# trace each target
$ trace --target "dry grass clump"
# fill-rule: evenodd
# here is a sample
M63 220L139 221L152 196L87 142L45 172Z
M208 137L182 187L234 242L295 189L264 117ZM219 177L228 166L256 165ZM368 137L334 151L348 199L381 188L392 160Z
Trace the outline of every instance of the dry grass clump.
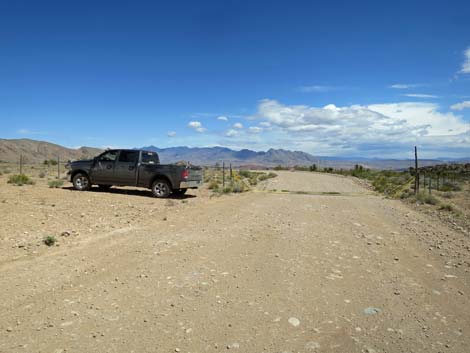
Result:
M49 188L58 188L62 187L64 183L63 180L52 180L48 182L48 184Z
M13 184L18 186L27 185L32 185L35 183L34 182L31 178L24 174L18 174L14 175L11 175L8 180L8 183Z

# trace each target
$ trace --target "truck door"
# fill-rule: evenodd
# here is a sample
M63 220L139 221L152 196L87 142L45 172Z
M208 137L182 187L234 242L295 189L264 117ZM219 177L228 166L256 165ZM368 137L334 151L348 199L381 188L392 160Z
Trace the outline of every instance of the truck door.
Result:
M116 163L115 168L114 178L117 185L122 185L135 186L137 181L137 164L139 157L139 151L129 150L121 150L118 159Z
M103 153L97 157L91 171L91 177L94 184L105 184L113 185L114 167L118 154L118 151L112 150Z

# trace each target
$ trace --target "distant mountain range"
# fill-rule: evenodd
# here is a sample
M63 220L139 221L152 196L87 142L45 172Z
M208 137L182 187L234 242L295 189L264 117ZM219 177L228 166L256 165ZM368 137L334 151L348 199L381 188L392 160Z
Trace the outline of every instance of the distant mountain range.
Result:
M223 147L181 147L159 148L152 145L140 148L158 152L162 163L170 163L180 161L187 161L197 165L212 165L226 163L230 163L234 166L255 167L273 167L278 165L287 166L309 166L315 164L320 167L351 168L357 163L367 168L382 169L404 169L414 165L414 161L410 160L384 159L373 159L358 157L347 158L339 157L319 157L300 151L292 151L281 149L271 149L259 152L247 149L235 150ZM88 158L98 155L103 149L88 147L82 147L74 149L47 142L28 139L0 139L0 162L17 163L22 154L26 163L41 163L45 160L59 158L63 160ZM470 158L464 159L430 159L420 160L420 166L434 165L449 162L470 162Z
M194 164L205 165L213 165L217 163L221 164L222 162L231 163L235 166L241 166L254 167L258 166L273 167L278 165L287 166L309 166L315 164L319 167L345 168L343 169L353 168L357 163L367 168L378 169L406 169L414 165L414 160L384 159L377 159L358 157L345 158L341 157L316 156L300 151L292 151L281 149L270 149L265 152L257 152L252 150L244 149L238 151L223 147L208 147L198 148L180 147L160 148L153 146L146 146L141 149L151 150L159 153L162 163L169 163L179 161L189 161ZM470 158L457 160L431 159L419 160L420 166L426 166L446 163L447 162L469 162Z

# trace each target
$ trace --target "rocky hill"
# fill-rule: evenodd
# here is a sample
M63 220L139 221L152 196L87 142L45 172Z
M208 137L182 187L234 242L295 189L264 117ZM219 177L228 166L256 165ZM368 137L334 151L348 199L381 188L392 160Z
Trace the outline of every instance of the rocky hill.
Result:
M77 149L73 149L47 142L28 139L0 139L0 161L5 162L17 162L22 154L25 163L42 163L44 160L61 158L60 160L65 161L71 159L79 159L91 157L96 155L103 150L90 147L81 147Z

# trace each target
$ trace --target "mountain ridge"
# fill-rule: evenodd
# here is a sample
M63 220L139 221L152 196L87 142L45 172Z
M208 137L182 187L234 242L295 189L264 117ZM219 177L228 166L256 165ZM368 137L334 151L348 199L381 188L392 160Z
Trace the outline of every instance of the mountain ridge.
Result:
M345 168L352 168L356 164L360 164L367 168L382 169L404 169L414 166L414 161L410 159L388 159L357 157L339 157L315 156L305 152L271 148L266 151L257 151L246 149L236 150L221 146L207 147L196 147L180 146L161 148L152 145L140 148L159 152L161 163L170 163L180 161L188 161L192 163L207 166L231 162L233 166L256 167L274 167L278 165L291 167L296 165L303 166L309 166L315 164L319 167ZM41 163L45 160L60 158L61 161L88 158L98 155L103 149L91 147L70 148L49 142L29 139L0 139L0 162L17 163L21 154L23 156L25 163ZM470 158L450 159L445 160L441 159L420 159L420 166L439 164L447 162L469 162Z

